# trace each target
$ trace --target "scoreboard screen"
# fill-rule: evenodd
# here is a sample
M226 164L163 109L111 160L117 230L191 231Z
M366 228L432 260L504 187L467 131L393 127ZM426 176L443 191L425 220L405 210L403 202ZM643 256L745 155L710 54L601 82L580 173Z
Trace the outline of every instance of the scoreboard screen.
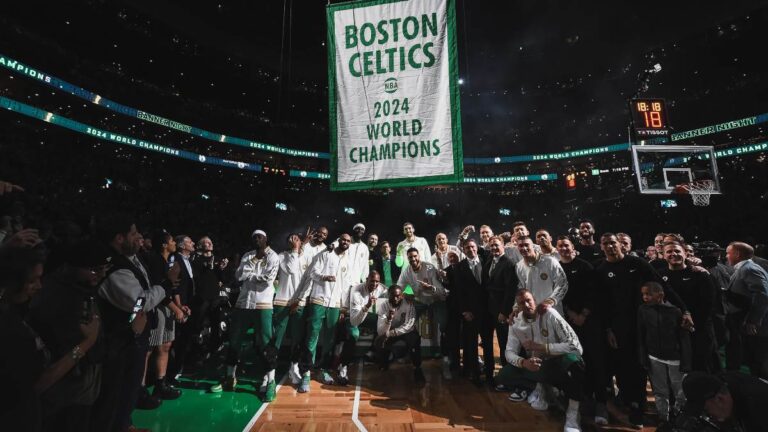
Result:
M656 137L667 136L669 133L669 128L665 103L663 99L633 99L630 104L630 110L634 128L638 136L643 137Z

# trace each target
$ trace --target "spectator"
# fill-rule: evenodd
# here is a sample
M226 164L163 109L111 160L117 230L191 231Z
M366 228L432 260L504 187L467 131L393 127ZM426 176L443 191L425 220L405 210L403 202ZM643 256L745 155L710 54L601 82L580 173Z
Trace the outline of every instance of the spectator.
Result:
M43 259L34 251L27 249L4 248L0 253L0 342L4 348L0 357L0 374L4 387L0 401L0 423L5 429L15 431L37 431L41 429L42 412L40 399L43 394L61 380L94 345L98 336L100 323L99 317L95 316L86 324L80 324L80 336L62 356L52 357L44 341L28 323L28 312L30 301L40 289L43 270Z

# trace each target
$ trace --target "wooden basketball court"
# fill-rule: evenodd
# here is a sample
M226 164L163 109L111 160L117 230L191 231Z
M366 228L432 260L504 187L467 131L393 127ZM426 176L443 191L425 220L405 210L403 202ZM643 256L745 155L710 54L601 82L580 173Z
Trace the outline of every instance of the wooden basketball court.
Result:
M439 360L425 360L423 367L427 383L421 386L413 385L413 367L408 363L393 363L389 371L379 371L375 365L358 363L350 367L350 385L346 387L323 385L313 379L310 393L300 394L286 381L279 390L277 400L264 408L248 430L255 432L274 431L367 431L386 432L409 431L501 431L514 430L538 432L563 431L563 413L552 409L545 412L534 411L528 404L507 401L508 393L495 392L485 387L477 387L460 376L448 381L442 378ZM628 427L611 427L596 429L586 420L584 430L631 431L636 429ZM654 428L644 428L650 432Z

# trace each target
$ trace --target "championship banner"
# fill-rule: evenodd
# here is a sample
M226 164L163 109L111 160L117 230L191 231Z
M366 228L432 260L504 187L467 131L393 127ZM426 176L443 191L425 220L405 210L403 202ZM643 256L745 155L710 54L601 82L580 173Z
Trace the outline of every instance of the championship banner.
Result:
M456 183L463 181L463 164L458 84L458 73L455 16L455 0L370 0L329 5L327 9L331 161L331 190L346 190Z

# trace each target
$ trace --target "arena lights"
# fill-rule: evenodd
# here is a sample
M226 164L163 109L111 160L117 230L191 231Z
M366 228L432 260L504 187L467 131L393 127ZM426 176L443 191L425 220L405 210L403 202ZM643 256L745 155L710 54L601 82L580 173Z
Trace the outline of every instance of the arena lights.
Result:
M437 210L432 208L426 208L425 211L425 215L427 216L436 217L437 215Z
M9 57L0 54L0 66L4 66L17 74L35 79L44 84L66 92L92 103L106 108L118 113L150 122L209 140L270 152L299 157L329 159L329 154L280 147L241 138L231 137L218 133L211 132L176 121L120 104L60 79L37 70Z
M280 202L276 202L275 204L275 208L278 210L283 211L287 211L288 209L288 207L286 203Z
M167 147L98 129L61 116L52 116L50 123L79 133L114 142L189 160L197 161L202 163L259 172L263 169L261 165L222 159ZM502 183L536 181L550 181L558 179L558 174L536 174L517 176L495 177L464 177L464 183ZM0 107L23 115L45 121L47 111L0 96ZM724 158L762 152L768 152L768 141L757 143L715 150L715 158ZM330 174L321 172L290 170L288 174L292 177L325 180L330 180Z
M355 209L351 207L344 207L344 213L350 215L354 215L357 213Z
M96 128L46 111L20 102L0 96L0 107L23 115L50 123L85 135L119 144L159 153L173 157L196 161L202 163L259 172L263 169L261 165L252 163L223 159L216 157L203 155L158 144Z
M499 214L502 216L510 216L511 214L511 210L507 208L500 208L499 210Z
M153 123L206 139L268 152L284 154L291 156L324 159L330 159L329 153L313 152L280 147L272 145L210 132L172 120L122 105L28 66L0 53L0 65L19 75L31 78L40 82L121 114ZM464 164L469 165L522 163L526 162L569 159L629 150L628 142L610 145L558 153L533 155L501 156L486 158L464 158ZM768 122L768 112L754 116L676 133L670 135L670 141L678 141L755 125ZM463 84L464 80L460 77L459 84Z

